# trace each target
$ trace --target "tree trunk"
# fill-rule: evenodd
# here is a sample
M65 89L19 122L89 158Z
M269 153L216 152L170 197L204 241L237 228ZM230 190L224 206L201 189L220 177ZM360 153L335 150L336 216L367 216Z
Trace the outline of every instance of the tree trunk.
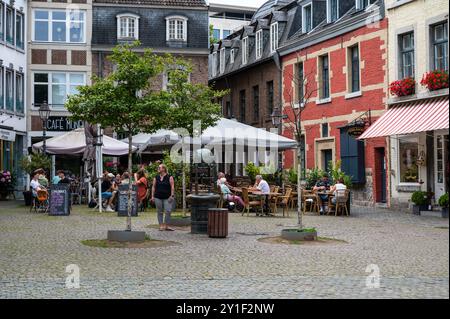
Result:
M131 221L132 203L132 189L133 185L131 176L133 176L132 167L132 132L133 131L129 130L128 141L129 145L128 156L128 171L130 175L129 185L128 196L128 206L127 227L126 231L131 231L132 229Z
M298 205L297 209L298 219L298 225L299 229L303 229L302 216L302 211L301 207L302 199L302 191L300 183L301 183L301 154L302 146L299 144L302 143L298 141L299 145L297 147L297 161L298 159L297 168L297 187Z

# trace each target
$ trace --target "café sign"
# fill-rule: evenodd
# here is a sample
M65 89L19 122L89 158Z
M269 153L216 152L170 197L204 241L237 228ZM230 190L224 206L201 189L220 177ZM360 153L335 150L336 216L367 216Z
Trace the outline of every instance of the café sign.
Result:
M51 116L47 121L47 131L55 131L59 132L64 131L71 131L83 127L83 121L71 121L68 117L60 116L61 117L55 116Z
M16 132L14 131L3 129L0 128L0 140L2 140L14 142L16 138Z

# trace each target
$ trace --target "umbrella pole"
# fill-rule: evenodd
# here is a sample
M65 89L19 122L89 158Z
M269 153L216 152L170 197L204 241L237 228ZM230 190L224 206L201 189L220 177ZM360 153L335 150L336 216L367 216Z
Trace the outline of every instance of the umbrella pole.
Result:
M186 181L185 162L185 153L184 144L184 140L182 137L182 202L183 200L182 207L183 215L185 218L186 214Z

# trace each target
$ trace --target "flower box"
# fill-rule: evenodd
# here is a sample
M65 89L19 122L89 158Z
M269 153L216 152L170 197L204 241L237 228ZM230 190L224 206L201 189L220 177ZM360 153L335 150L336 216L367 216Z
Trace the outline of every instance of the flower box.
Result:
M413 78L409 77L404 79L395 81L390 84L389 87L390 93L398 97L406 96L414 94L415 92L416 81Z
M428 72L424 74L422 79L420 83L430 91L434 91L442 89L449 88L449 76L447 72L442 70L433 70L435 71Z

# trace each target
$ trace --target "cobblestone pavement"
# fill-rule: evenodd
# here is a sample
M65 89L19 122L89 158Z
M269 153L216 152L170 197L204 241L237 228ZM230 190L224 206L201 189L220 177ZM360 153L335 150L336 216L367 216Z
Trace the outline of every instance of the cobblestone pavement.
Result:
M0 298L383 298L449 298L449 219L416 216L397 212L353 208L352 217L316 216L305 216L305 226L318 228L319 236L340 239L346 242L318 246L302 245L278 245L259 242L258 238L278 235L283 227L295 225L296 221L294 214L289 218L248 217L235 214L230 215L230 236L226 239L212 239L202 235L193 235L186 231L162 232L145 226L156 223L156 215L150 212L132 220L135 230L145 230L151 238L175 241L182 245L159 248L137 249L94 248L82 245L80 240L105 238L108 229L124 229L126 220L111 213L99 214L84 208L75 207L75 211L70 217L54 217L28 213L27 209L14 202L0 202ZM80 267L80 289L66 289L66 267L71 263ZM366 288L366 267L372 264L379 266L381 279L379 288Z

